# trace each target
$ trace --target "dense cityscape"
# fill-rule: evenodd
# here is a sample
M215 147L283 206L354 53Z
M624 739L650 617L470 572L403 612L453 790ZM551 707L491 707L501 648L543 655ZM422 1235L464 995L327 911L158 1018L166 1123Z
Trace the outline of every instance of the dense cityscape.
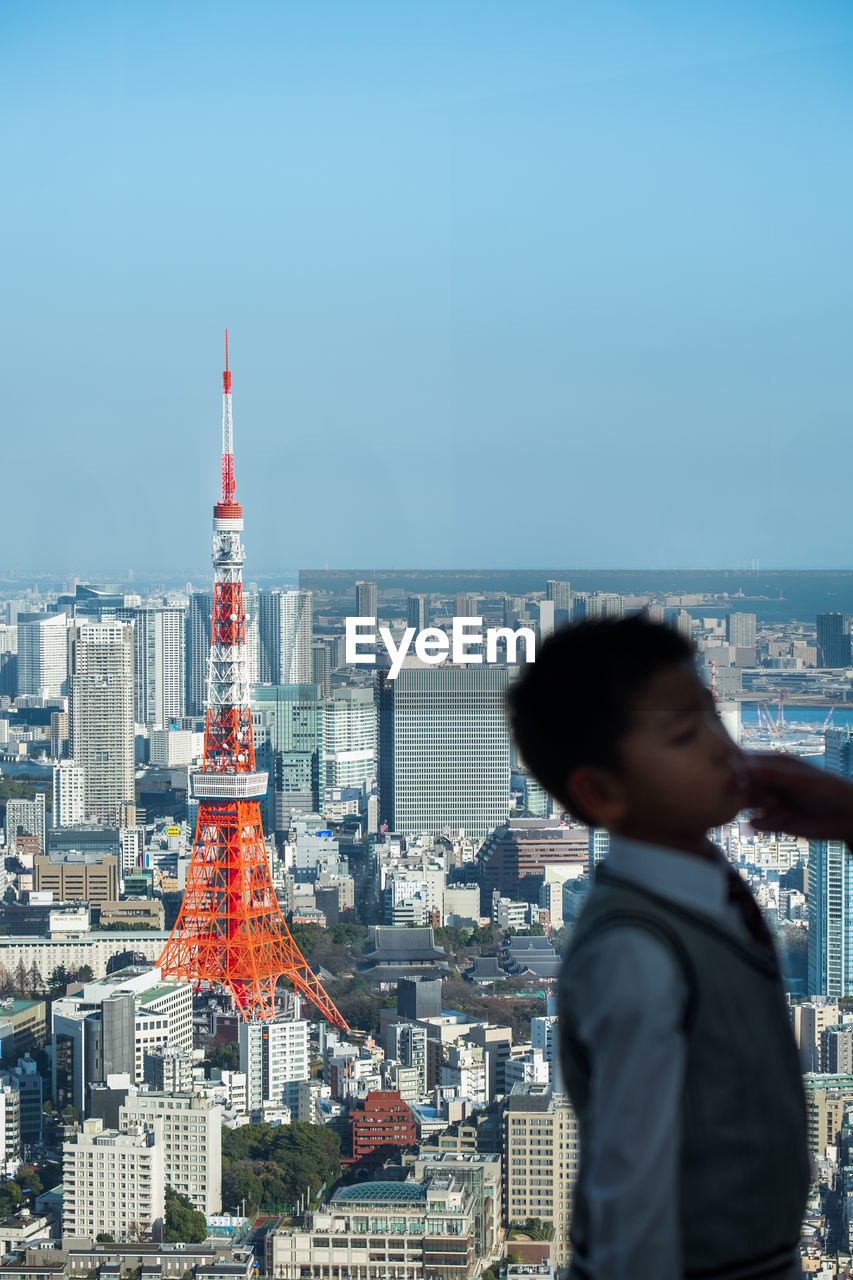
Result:
M853 777L851 618L840 611L768 621L742 586L726 594L579 590L562 574L521 593L493 590L417 590L418 577L306 572L298 585L242 590L243 513L235 495L229 372L224 377L222 496L214 508L214 588L139 592L118 584L72 582L59 592L7 583L0 605L0 796L4 810L3 899L0 908L0 1128L4 1152L0 1276L169 1275L451 1280L565 1274L579 1135L558 1064L554 987L561 959L608 837L561 814L518 757L506 729L504 691L541 641L566 621L641 612L694 641L701 673L732 736L745 745L825 758L825 767ZM853 964L844 909L850 853L841 843L759 835L739 820L713 834L750 884L777 938L806 1084L815 1181L803 1230L803 1265L814 1275L848 1275L853 1234L848 1187L853 1167Z

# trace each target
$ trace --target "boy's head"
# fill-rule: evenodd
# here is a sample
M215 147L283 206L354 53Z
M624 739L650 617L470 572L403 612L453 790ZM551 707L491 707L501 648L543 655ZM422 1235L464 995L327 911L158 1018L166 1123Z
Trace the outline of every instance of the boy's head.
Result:
M689 846L701 839L707 829L732 819L746 801L738 749L722 728L710 695L698 678L690 645L675 630L634 615L624 619L587 622L561 628L545 642L507 695L511 727L525 764L543 786L580 820L637 838Z

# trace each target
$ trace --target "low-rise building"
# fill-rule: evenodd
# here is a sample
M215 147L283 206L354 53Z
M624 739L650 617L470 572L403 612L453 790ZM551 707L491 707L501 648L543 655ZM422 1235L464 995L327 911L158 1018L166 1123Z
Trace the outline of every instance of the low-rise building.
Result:
M368 1093L365 1099L352 1108L350 1115L352 1138L352 1163L380 1164L404 1148L411 1146L417 1141L417 1132L410 1107L397 1091L373 1091Z
M473 1280L481 1266L475 1246L475 1228L470 1195L452 1176L442 1175L420 1181L374 1181L341 1189L317 1211L307 1214L302 1228L277 1230L266 1237L266 1274L281 1280L302 1280L305 1276L320 1279L325 1276L378 1277L399 1280L418 1280L434 1276L447 1280Z

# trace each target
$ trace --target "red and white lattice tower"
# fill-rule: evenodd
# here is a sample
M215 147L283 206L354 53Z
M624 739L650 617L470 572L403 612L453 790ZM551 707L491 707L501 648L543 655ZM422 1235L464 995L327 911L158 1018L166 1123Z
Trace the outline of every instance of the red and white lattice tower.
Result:
M228 989L244 1019L270 1019L275 1015L274 994L278 978L288 978L298 994L312 1003L328 1021L344 1030L349 1029L294 942L283 918L270 875L262 827L259 799L267 790L267 774L256 771L245 647L245 618L242 593L243 511L235 496L231 391L226 332L226 368L223 377L222 496L214 508L213 560L215 576L203 768L192 777L193 793L200 803L191 862L179 916L158 962L164 975Z

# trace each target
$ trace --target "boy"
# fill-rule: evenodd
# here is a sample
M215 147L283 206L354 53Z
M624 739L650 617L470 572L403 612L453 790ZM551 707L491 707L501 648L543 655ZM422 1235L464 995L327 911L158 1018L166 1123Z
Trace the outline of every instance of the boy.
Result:
M572 1280L787 1280L800 1275L799 1240L809 1181L804 1100L799 1064L772 940L746 884L707 837L707 830L733 819L749 801L746 761L726 734L695 668L691 648L674 630L632 617L565 627L548 639L508 696L510 718L518 747L533 775L578 819L611 832L610 853L597 872L565 959L559 990L561 1053L564 1078L580 1124L581 1158L572 1216Z

